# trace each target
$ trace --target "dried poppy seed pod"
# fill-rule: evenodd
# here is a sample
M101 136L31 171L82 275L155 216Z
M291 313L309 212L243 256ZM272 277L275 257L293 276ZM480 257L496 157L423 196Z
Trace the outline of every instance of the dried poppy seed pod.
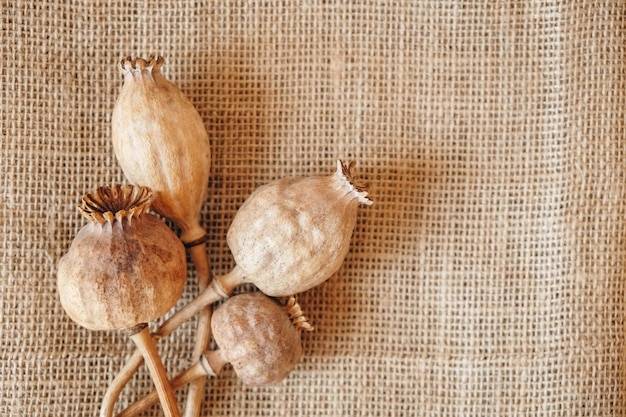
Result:
M265 386L279 383L287 376L300 360L303 352L299 330L308 330L312 329L303 317L297 304L291 303L284 308L270 298L259 292L238 294L227 300L214 312L211 325L215 340L220 349L222 361L230 363L238 377L248 386ZM212 365L218 373L223 363ZM295 312L298 318L291 318L289 314ZM212 362L219 362L219 359Z
M366 184L352 174L353 162L346 163L340 160L337 164L337 171L329 176L280 179L260 187L254 191L237 212L227 234L227 241L238 267L244 276L244 280L254 283L260 290L271 296L285 296L305 291L325 281L339 269L349 249L349 244L356 222L357 208L359 204L371 205L372 201L368 195Z
M58 263L57 282L61 303L68 315L77 323L91 330L125 329L144 357L153 380L166 417L179 417L180 413L164 367L147 324L164 314L173 307L182 294L186 276L186 261L184 247L175 234L156 216L145 213L151 202L152 195L148 187L118 186L113 188L101 187L94 193L85 195L80 210L89 221L77 234L68 252Z
M159 56L148 60L125 58L119 66L124 78L124 82L112 114L112 136L114 151L125 176L134 184L150 187L156 195L152 207L157 212L176 223L181 229L181 241L191 242L202 238L207 232L199 225L201 208L205 200L211 163L209 139L202 120L194 106L174 84L164 78L160 70L165 60Z
M186 277L186 261L184 248L177 236L157 217L146 212L151 202L151 191L145 187L119 186L113 188L101 187L94 193L84 196L80 210L89 221L76 235L68 252L63 256L58 265L57 282L61 304L69 316L77 323L91 330L127 329L139 324L152 321L164 314L173 307L182 294Z

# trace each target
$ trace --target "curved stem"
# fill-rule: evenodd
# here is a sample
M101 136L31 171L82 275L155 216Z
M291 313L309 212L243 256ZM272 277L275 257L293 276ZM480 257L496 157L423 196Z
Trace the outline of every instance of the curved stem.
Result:
M156 348L156 344L150 333L150 329L146 326L141 330L131 335L131 338L141 352L143 356L152 378L163 410L166 417L180 417L180 412L178 408L172 387L171 387L163 364Z
M124 366L116 376L108 388L103 399L100 411L100 417L112 417L115 404L125 386L137 371L144 361L141 351L137 348Z
M168 320L164 321L155 333L154 337L166 337L193 316L204 307L228 296L236 286L243 282L244 277L242 273L236 265L230 272L222 276L216 277L200 295L171 316ZM112 417L114 406L118 399L124 387L143 363L143 357L139 351L135 351L111 383L104 397L100 413L100 417Z
M187 384L198 380L203 379L207 376L214 376L218 374L226 363L225 359L219 351L208 351L203 354L200 360L193 365L177 375L169 382L173 390L176 390ZM154 391L134 403L117 415L117 417L132 417L137 416L146 409L154 404L158 401L158 393Z
M204 291L208 286L212 278L208 258L206 254L206 243L189 247L189 253L197 273L199 290ZM212 305L207 305L200 311L198 319L196 337L193 353L193 357L199 357L208 347L211 337L211 329L210 325L212 310ZM204 396L204 386L207 379L201 376L190 382L183 417L199 417Z

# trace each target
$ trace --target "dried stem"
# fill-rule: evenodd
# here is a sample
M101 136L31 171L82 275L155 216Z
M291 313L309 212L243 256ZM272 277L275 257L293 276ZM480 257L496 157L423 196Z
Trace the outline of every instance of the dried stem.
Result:
M161 337L165 337L175 330L206 306L212 304L221 299L228 297L235 287L244 282L244 277L242 272L237 265L228 274L214 278L206 289L201 292L196 298L175 313L168 319L162 323L156 333Z
M154 340L151 335L149 329L146 325L142 330L131 335L132 339L137 346L143 356L155 386L157 394L166 417L180 417L181 415L177 405L174 393L167 377L165 369L158 352Z
M232 271L222 276L216 277L212 280L205 290L197 297L174 314L167 320L162 323L153 336L159 338L167 337L171 333L205 307L211 305L221 299L228 297L235 287L244 281L242 273L236 265ZM143 363L143 357L139 351L136 350L112 382L107 391L104 397L100 413L100 417L112 417L114 406L118 399L124 387Z
M138 348L132 355L114 379L108 388L103 399L100 411L100 417L112 417L115 404L126 384L127 384L143 363L143 356Z
M199 361L195 364L175 377L170 382L172 389L176 390L188 383L195 380L197 378L201 378L206 375L206 372ZM126 417L137 416L142 412L154 404L158 401L158 393L154 390L153 392L130 405L130 406L117 415L117 417Z
M176 390L189 383L192 383L198 380L203 380L208 376L214 376L218 374L226 363L226 361L219 350L217 351L208 351L202 354L201 359L193 365L177 375L170 382L172 389ZM134 403L117 415L117 417L132 417L137 416L146 409L154 404L158 401L158 393L154 391Z
M198 285L200 292L205 290L208 286L212 278L208 258L206 254L206 244L204 243L188 248L190 255L196 269L198 280ZM200 311L198 319L196 337L193 353L193 357L198 357L208 348L211 337L211 329L210 325L212 310L212 305L208 304ZM198 417L200 413L204 396L204 387L206 378L201 376L190 382L184 412L184 417Z

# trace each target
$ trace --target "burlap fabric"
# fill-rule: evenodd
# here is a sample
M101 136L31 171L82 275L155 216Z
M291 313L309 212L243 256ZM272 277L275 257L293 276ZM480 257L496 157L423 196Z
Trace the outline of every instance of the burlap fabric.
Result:
M255 187L281 176L331 173L337 157L353 158L371 185L374 206L361 209L349 256L341 270L325 284L298 297L316 330L304 336L305 359L282 385L270 388L245 388L230 368L207 383L204 416L370 416L616 416L626 414L624 332L626 254L624 141L626 122L625 5L619 1L485 1L299 2L71 1L2 1L1 112L1 291L0 414L6 416L95 416L107 386L133 349L124 334L87 331L72 323L59 304L55 280L56 265L84 221L75 208L81 196L97 187L124 181L110 142L110 115L122 81L116 67L122 55L165 55L164 73L184 91L199 110L211 138L213 157L210 193L201 218L210 235L209 250L215 273L225 273L234 265L224 237L237 208ZM194 321L158 344L171 375L190 365ZM144 368L122 394L118 409L152 389ZM190 267L188 289L177 308L194 296L195 278ZM145 415L160 415L156 406Z

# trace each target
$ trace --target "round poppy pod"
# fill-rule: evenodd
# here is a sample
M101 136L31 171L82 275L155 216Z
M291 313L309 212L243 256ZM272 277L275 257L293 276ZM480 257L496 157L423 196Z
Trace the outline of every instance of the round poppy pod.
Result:
M214 338L225 360L231 364L236 374L247 386L263 386L276 384L283 380L301 359L303 353L299 327L292 322L288 313L276 302L260 292L238 294L230 298L214 311L211 324Z
M237 212L227 234L227 241L237 265L244 275L244 280L252 283L269 296L281 297L302 292L318 285L330 278L341 266L349 249L349 244L356 222L358 204L372 205L372 201L368 194L366 183L351 173L354 163L339 160L337 164L337 171L331 175L296 178L282 178L257 188L243 204Z
M61 259L58 264L57 283L61 304L72 320L91 330L129 329L138 324L150 322L163 315L176 304L184 289L186 277L186 259L184 247L176 235L162 220L146 212L153 197L148 187L118 186L112 188L100 187L93 193L84 196L80 210L89 221L76 235L67 253Z

